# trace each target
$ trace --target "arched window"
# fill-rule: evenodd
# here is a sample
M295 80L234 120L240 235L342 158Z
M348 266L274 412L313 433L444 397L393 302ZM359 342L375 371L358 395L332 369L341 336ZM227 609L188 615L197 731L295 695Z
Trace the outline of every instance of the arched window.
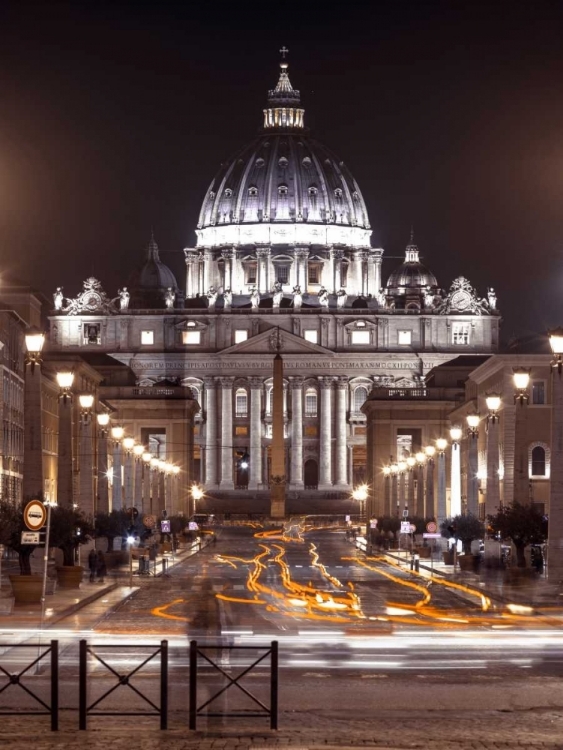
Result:
M353 409L355 413L359 413L361 407L367 399L368 392L367 387L363 386L358 386L354 392Z
M258 196L258 188L254 186L252 186L248 188L248 194L250 197L254 197Z
M235 396L235 412L237 417L246 417L248 412L248 398L247 393L245 389L237 389Z
M544 443L537 442L530 445L528 450L529 468L529 478L549 478L550 474L550 449L548 445Z
M306 390L305 397L305 416L310 417L317 417L317 391L311 388Z

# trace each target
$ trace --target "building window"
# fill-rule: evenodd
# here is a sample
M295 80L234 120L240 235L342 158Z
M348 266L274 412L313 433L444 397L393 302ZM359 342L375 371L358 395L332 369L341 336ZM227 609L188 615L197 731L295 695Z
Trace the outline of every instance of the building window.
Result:
M312 186L308 188L308 192L310 196L315 197L313 196L317 196L318 192L318 188L314 186Z
M235 435L240 436L247 436L248 434L248 427L246 426L236 426L235 429Z
M543 405L546 403L545 396L545 381L541 380L533 380L532 383L532 405Z
M248 405L248 398L246 390L242 389L237 389L235 396L235 412L237 417L246 417L248 412L247 403Z
M455 345L468 345L470 342L470 323L452 323L452 343Z
M317 344L318 342L318 331L316 330L305 330L304 333L304 339L312 343Z
M320 264L314 263L308 265L308 284L320 284L320 275L321 269Z
M318 433L317 426L315 425L306 425L304 429L304 433L305 437L317 437Z
M278 188L278 192L280 196L286 196L288 193L288 187L285 185L280 185Z
M86 345L99 345L101 342L100 328L100 324L84 324L84 338L83 343Z
M398 333L398 345L411 345L412 341L412 330L399 330Z
M282 284L287 284L289 281L289 273L290 269L289 265L282 264L276 264L275 269L276 267L276 281Z
M224 192L225 197L230 198L232 197L233 193L232 189L228 188L226 188Z
M352 332L351 338L352 344L359 345L365 345L370 344L370 334L369 330L356 330Z
M258 188L253 186L248 189L248 194L250 197L254 197L258 196Z
M360 413L361 406L363 405L367 398L368 392L367 387L363 386L360 386L355 389L354 394L353 406L355 413Z
M244 267L245 271L246 280L245 284L255 284L257 277L257 263L246 263Z
M537 442L530 445L528 451L529 473L529 478L536 478L547 479L550 475L550 449L547 444Z
M141 330L141 345L154 345L154 330Z
M305 394L305 416L310 417L317 417L317 392L313 389L308 389Z
M248 330L246 329L237 329L236 328L234 337L235 341L235 344L241 343L247 340L248 338Z
M187 330L182 332L182 343L186 345L196 345L201 343L201 332L196 330Z

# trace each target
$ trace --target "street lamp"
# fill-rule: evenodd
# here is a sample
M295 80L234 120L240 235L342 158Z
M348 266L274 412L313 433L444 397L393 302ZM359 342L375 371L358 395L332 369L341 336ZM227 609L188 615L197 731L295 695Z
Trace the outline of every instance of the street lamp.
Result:
M396 509L396 515L399 516L398 482L397 479L399 468L395 462L390 465L391 485L391 510Z
M122 505L122 446L121 442L124 436L124 429L121 425L116 425L111 428L111 436L113 440L113 471L112 494L112 510L122 510Z
M450 500L450 516L454 517L461 514L461 471L460 448L459 441L461 440L463 432L461 427L453 425L450 429L450 437L452 442L451 461L451 477Z
M521 367L519 368L513 368L513 379L515 387L517 390L514 395L514 403L519 402L522 407L529 400L528 389L530 378L530 369Z
M433 445L429 445L424 448L424 452L427 460L426 477L426 516L435 517L434 477L434 457L436 453L436 449Z
M467 491L467 507L468 513L477 516L479 503L478 494L479 485L478 468L478 429L480 421L479 413L471 413L466 416L466 420L468 427L468 435L469 439L468 448L468 468Z
M445 456L445 451L448 444L446 439L441 437L435 440L438 453L438 497L437 516L438 526L445 519L447 514L446 505L446 479Z
M121 442L125 455L123 460L124 468L124 504L126 509L131 509L134 505L134 461L133 450L135 446L135 439L130 436L125 436Z
M485 511L486 515L496 513L500 503L499 462L499 418L498 413L501 406L501 396L494 392L486 396L486 403L488 411L487 420L487 472L485 506Z
M24 380L24 459L22 489L23 498L32 498L39 497L44 490L43 461L42 434L42 411L41 372L40 365L42 361L41 354L45 339L45 335L36 329L30 328L25 335L25 341L27 352L25 363Z
M98 486L97 510L105 513L109 513L109 489L108 466L108 426L111 418L107 412L102 412L96 415L96 420L99 428L98 435Z
M58 453L58 471L57 490L58 504L68 508L73 508L73 479L72 418L72 395L71 390L74 380L74 373L70 371L61 371L56 373L56 379L60 389L59 402L59 430Z
M385 465L382 470L384 481L383 509L384 516L391 516L391 490L390 486L391 480L390 481L391 470L389 465Z
M563 338L563 327L548 332L550 345L555 356L551 363L552 367L551 439L552 452L550 474L550 493L548 539L548 562L547 569L549 580L558 582L563 579L563 454L562 450L563 442L563 381L561 377L562 370ZM558 376L553 376L553 370L557 370Z
M416 464L417 480L416 505L416 515L421 518L425 516L424 509L424 465L426 461L426 454L422 451L418 451L415 455L414 459Z
M407 494L407 502L409 514L414 514L415 510L414 480L414 468L416 465L416 460L414 456L410 455L406 458L407 470L407 479L408 483Z
M352 493L352 498L359 503L360 509L360 516L363 518L365 510L365 503L367 499L368 495L368 490L367 485L363 484L355 488Z
M94 395L90 393L79 394L78 398L80 409L79 438L79 494L82 510L87 515L93 515L95 510L94 501L94 480L93 463L94 453L92 441L92 428L91 419L92 409L94 402Z
M94 402L94 394L79 394L79 402L81 410L80 414L82 422L87 423L89 420Z

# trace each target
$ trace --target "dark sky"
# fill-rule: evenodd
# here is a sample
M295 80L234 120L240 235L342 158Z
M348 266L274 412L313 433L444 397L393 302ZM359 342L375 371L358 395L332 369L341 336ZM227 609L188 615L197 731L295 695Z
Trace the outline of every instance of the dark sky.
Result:
M504 319L504 336L563 322L563 4L559 2L407 2L239 2L32 3L3 1L0 9L0 265L50 294L58 284L73 297L88 274L98 275L111 297L141 259L153 225L163 260L173 267L183 287L183 247L195 244L194 230L201 201L220 162L253 137L260 125L267 89L276 84L279 46L288 46L291 83L301 90L307 121L315 136L348 163L363 192L373 228L373 244L384 246L387 256L402 256L412 222L423 258L445 288L462 273L484 294L488 285L496 287ZM388 259L383 266L385 275L400 261Z

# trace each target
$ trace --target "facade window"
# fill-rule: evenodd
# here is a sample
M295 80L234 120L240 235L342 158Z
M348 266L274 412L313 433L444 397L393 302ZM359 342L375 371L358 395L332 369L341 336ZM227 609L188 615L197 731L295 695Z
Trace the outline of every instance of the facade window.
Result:
M305 330L304 333L304 339L312 343L317 344L318 342L318 330L314 330L310 329L312 330Z
M154 345L154 330L141 330L141 345Z
M248 427L246 426L236 426L235 429L235 435L240 436L247 436L248 434Z
M101 342L100 328L100 324L84 324L84 332L83 343L86 345L99 345Z
M368 393L367 387L363 386L360 386L355 389L354 393L353 406L355 413L360 413L360 409L366 400Z
M248 398L246 390L242 389L237 389L235 396L235 412L237 417L246 417L248 413Z
M365 345L370 344L370 334L369 330L356 330L352 332L351 338L352 344L359 345Z
M320 273L321 271L320 264L313 263L308 265L308 284L320 284Z
M468 345L470 342L470 323L458 323L452 323L452 343L455 345Z
M341 266L341 285L342 287L346 287L347 283L348 275L349 264L344 262Z
M244 267L245 270L246 284L255 284L257 279L257 263L246 263Z
M236 328L234 337L235 341L235 344L241 343L247 340L248 338L248 330L246 329L237 329Z
M533 380L532 383L532 405L543 405L546 403L545 394L545 381L541 380Z
M282 284L287 284L289 281L289 273L290 269L289 265L284 265L276 264L276 281Z
M313 389L308 389L305 394L305 416L310 417L317 417L317 392Z
M411 345L412 341L412 330L399 330L398 333L398 345Z
M548 479L550 475L550 449L547 444L537 442L530 445L528 451L529 477L534 478Z
M187 330L182 332L182 343L186 345L196 345L201 343L201 332L196 330Z

